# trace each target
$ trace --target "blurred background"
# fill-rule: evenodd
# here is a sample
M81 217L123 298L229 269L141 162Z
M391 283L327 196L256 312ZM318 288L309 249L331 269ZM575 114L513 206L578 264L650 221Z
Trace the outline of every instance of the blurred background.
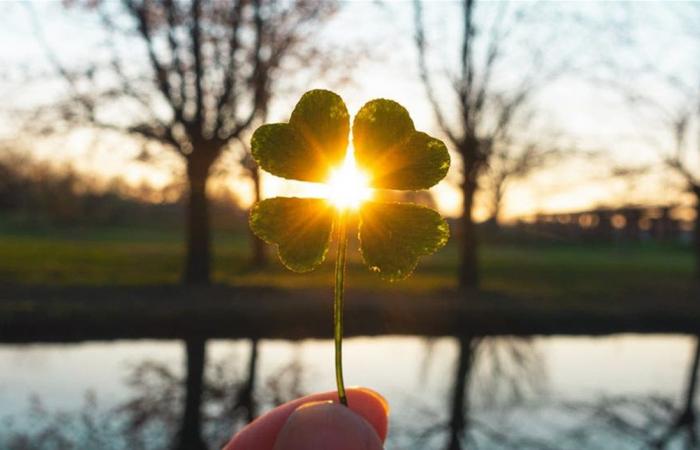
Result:
M346 295L345 382L382 391L393 407L387 449L579 449L700 448L696 408L700 321L700 6L696 2L495 1L169 0L59 0L0 3L0 449L216 449L248 422L275 405L304 394L334 388L331 314L332 262L304 276L285 271L274 250L250 234L246 215L256 200L276 196L313 196L319 187L259 172L250 154L250 135L261 123L286 121L298 97L311 88L332 89L344 98L352 115L369 99L395 99L409 110L417 128L445 140L453 161L447 178L428 192L383 194L388 198L435 206L450 222L452 237L447 247L421 262L410 279L392 284L380 280L364 266L352 240Z

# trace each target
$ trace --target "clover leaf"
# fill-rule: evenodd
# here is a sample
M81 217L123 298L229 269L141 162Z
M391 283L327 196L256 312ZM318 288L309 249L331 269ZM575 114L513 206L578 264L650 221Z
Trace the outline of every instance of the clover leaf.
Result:
M287 268L296 272L306 272L315 269L325 258L330 241L333 218L333 210L325 200L319 199L279 198L274 198L257 203L251 212L250 219L251 227L263 240L277 244L280 259Z
M297 104L288 123L267 124L260 127L254 132L251 143L252 155L261 168L276 176L303 181L325 182L331 170L343 160L347 151L349 127L349 115L343 100L337 95L329 91L314 90L306 93Z
M415 129L408 112L399 104L391 100L377 99L369 102L361 108L353 122L353 142L358 166L369 173L371 187L380 189L413 190L428 189L446 176L450 161L449 154L443 142ZM344 102L337 94L324 90L314 90L306 93L295 107L289 123L268 124L256 129L252 139L253 156L261 167L274 175L302 181L325 182L334 166L338 166L345 157L349 130L349 117ZM398 280L409 276L419 257L432 253L445 244L449 233L447 223L436 213L430 216L433 220L423 223L426 216L425 208L397 208L385 203L382 209L373 205L360 208L360 234L364 259L372 270L391 280ZM252 211L250 224L253 231L264 240L278 246L281 260L292 271L305 272L317 267L325 258L330 241L330 214L319 199L297 199L293 201L294 207L284 207L278 199L263 200ZM372 236L363 237L363 233L379 233L382 220L396 219L381 209L400 212L399 219L384 224L384 233L391 228L394 239L376 239ZM416 253L415 248L425 236L434 236L435 245ZM292 205L291 198L285 204Z
M353 127L353 141L358 165L363 168L370 174L373 186L377 188L404 190L418 190L430 188L445 177L450 164L449 154L443 142L424 133L415 131L413 123L407 111L399 104L391 100L377 99L369 102L361 108L354 120Z
M408 203L390 203L368 202L360 208L360 250L364 260L371 270L378 272L382 277L391 280L398 280L407 277L416 267L419 256L431 254L446 244L449 236L449 227L436 211L426 207Z
M370 187L375 189L412 190L428 189L443 179L449 168L451 158L443 141L416 130L408 112L398 103L385 99L375 99L365 104L355 117L352 127L354 154L357 166L368 174ZM322 183L327 181L335 169L346 159L350 128L349 114L343 100L335 93L325 90L313 90L304 94L295 107L288 123L265 124L256 130L251 141L252 153L261 168L277 176L296 180ZM334 307L334 335L336 346L336 378L340 402L347 405L342 374L342 321L345 263L348 234L346 219L348 212L344 206L335 208L327 198L280 198L262 200L251 210L250 225L254 233L267 242L277 246L280 259L288 269L298 272L306 272L314 269L324 261L335 230L337 244ZM450 229L443 218L433 209L409 203L392 203L368 201L359 207L359 238L362 257L371 270L391 281L403 279L414 270L420 256L432 254L447 243ZM345 186L349 190L362 188L358 186Z

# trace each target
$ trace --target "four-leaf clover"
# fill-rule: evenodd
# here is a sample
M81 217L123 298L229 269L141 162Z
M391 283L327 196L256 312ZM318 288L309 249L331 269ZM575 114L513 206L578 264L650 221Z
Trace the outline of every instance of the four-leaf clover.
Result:
M368 175L370 187L377 189L402 190L421 190L430 188L444 178L450 165L450 158L444 142L416 130L407 110L396 102L385 99L375 99L365 104L355 116L352 126L353 146L357 166ZM278 177L310 182L326 183L333 170L343 162L348 151L350 118L343 100L332 91L312 90L303 95L292 112L289 122L263 125L256 130L252 138L252 154L261 168ZM450 227L436 211L416 204L367 201L359 206L359 238L362 257L371 270L390 280L404 279L413 271L420 256L431 254L447 243ZM324 261L332 238L334 227L338 228L341 215L327 199L277 197L264 200L255 205L250 215L250 225L255 234L267 242L277 245L280 258L284 265L293 271L302 272L313 270Z

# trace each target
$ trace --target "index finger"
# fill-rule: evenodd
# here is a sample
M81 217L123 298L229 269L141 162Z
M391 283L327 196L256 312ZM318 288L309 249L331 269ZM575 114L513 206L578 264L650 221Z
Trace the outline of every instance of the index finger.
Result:
M338 402L338 396L336 391L329 391L310 395L284 404L272 410L249 424L232 438L223 450L272 450L277 436L291 414L300 406L306 403L328 400ZM389 411L388 404L384 398L375 391L365 388L351 388L347 390L348 404L351 410L363 417L375 430L382 441L386 438L388 427L388 415Z

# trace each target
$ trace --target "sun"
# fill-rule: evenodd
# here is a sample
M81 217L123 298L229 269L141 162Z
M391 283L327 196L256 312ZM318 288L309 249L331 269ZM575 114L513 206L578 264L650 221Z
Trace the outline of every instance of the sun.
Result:
M372 191L369 185L369 177L357 167L354 156L354 153L351 148L346 155L345 159L340 167L332 171L326 186L326 193L325 197L339 209L343 210L348 209L357 209L364 201L369 200L372 196Z

